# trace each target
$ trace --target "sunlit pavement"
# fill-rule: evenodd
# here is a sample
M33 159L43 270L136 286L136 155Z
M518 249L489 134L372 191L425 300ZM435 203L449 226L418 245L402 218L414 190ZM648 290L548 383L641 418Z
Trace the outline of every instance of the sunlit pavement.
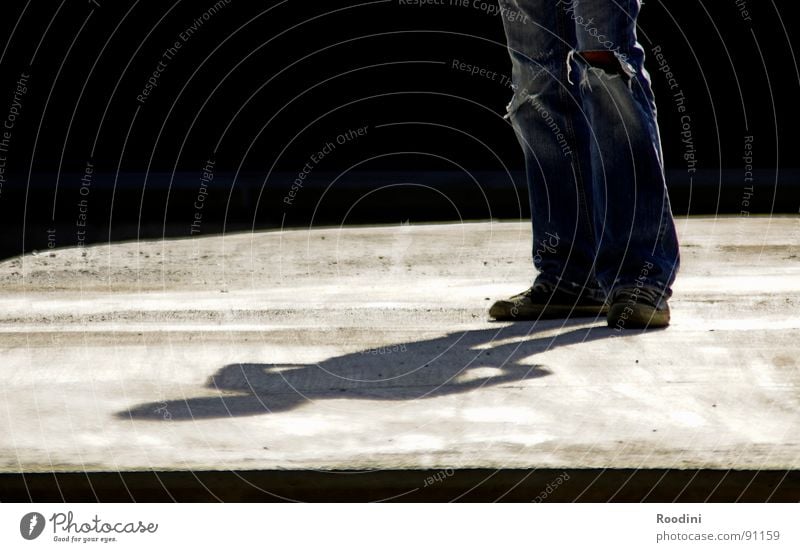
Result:
M673 324L662 331L614 331L601 320L493 323L485 315L491 301L523 290L532 278L529 224L522 222L332 228L219 236L44 251L0 262L0 341L4 384L0 393L0 471L429 468L433 467L552 468L556 467L797 469L800 460L800 218L679 218L683 265L672 302Z

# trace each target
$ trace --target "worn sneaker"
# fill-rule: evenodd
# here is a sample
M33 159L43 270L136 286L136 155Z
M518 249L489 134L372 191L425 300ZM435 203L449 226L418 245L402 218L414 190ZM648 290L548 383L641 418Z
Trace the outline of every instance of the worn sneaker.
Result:
M506 300L499 300L492 305L488 314L496 320L526 320L589 317L605 314L608 310L605 301L599 298L600 293L576 286L574 291L553 284L545 281L537 281L531 288Z
M670 321L670 311L667 301L662 292L651 288L626 287L615 290L612 294L607 318L608 326L618 329L636 329L666 327Z

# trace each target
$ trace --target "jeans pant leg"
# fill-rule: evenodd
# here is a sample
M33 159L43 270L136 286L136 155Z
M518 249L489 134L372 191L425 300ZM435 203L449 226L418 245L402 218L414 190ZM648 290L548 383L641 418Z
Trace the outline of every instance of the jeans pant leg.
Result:
M590 209L587 203L591 174L586 124L582 111L579 87L567 79L568 55L576 47L575 26L567 14L554 8L553 0L499 0L511 59L514 94L508 109L508 115L524 152L533 230L533 261L540 278L559 284L598 289L593 272L596 246Z
M583 105L590 124L589 144L591 155L595 234L597 241L596 276L606 292L621 286L644 285L663 291L668 298L679 264L679 249L664 177L661 147L654 100L649 77L644 67L644 51L636 37L636 23L642 0L557 0L555 8L569 15L576 28L577 51L571 58L570 80L578 82ZM590 63L580 52L610 51L616 55L617 67Z

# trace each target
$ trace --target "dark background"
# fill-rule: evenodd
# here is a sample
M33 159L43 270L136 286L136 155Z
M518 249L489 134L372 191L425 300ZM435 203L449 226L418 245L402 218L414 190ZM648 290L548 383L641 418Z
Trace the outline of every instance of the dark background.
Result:
M21 73L31 75L9 142L3 187L0 191L1 257L38 248L123 239L192 235L192 222L200 212L199 234L280 226L526 217L528 212L521 153L511 129L502 117L511 92L505 79L510 70L500 17L487 12L497 6L493 1L405 7L398 2L223 2L170 59L145 102L136 101L165 52L215 1L19 1L1 4L0 119L6 120ZM681 141L681 121L664 78L650 56L674 211L677 215L719 213L797 213L800 205L796 120L800 83L788 2L745 0L667 2L650 0L641 12L639 38L648 53L659 44L685 95L697 164L690 172ZM366 134L336 146L315 166L290 204L284 201L290 185L313 154L345 131L366 126ZM752 135L755 182L752 194L745 187L744 143ZM454 59L497 73L493 80L452 68ZM214 178L197 208L202 169L212 159ZM94 171L81 192L81 181L89 162ZM747 8L751 21L745 20L738 6ZM82 209L87 227L77 225Z

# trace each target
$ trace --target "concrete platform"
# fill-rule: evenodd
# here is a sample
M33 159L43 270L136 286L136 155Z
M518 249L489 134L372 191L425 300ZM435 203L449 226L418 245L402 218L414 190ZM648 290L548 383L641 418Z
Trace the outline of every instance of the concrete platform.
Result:
M46 251L0 262L0 343L4 384L0 393L0 472L169 471L175 470L542 469L574 468L787 470L800 469L800 217L680 219L678 225L683 245L683 270L674 288L673 325L664 331L619 333L606 328L603 320L494 323L485 314L490 301L525 289L532 277L529 228L527 222L378 227L355 227L243 234Z

